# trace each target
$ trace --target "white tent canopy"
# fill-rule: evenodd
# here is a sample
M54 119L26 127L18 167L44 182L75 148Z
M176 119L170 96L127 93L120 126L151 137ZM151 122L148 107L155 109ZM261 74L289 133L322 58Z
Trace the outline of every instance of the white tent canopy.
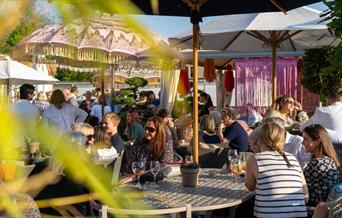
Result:
M58 80L41 72L36 70L21 63L8 58L0 60L0 79L1 81L5 81L6 84L15 85L19 85L23 83L38 84L51 84L57 82Z
M201 45L202 49L206 50L207 58L210 58L207 51L216 51L211 53L217 57L219 53L228 52L232 54L260 53L271 54L273 63L272 70L273 77L272 98L275 99L276 95L276 62L277 52L291 52L299 54L303 54L304 49L317 48L327 45L337 46L339 42L328 30L327 26L321 22L324 18L320 17L321 12L307 7L302 7L290 11L285 14L281 12L255 13L251 14L231 15L223 16L213 21L207 23L201 26L201 37L202 41ZM189 31L169 39L170 44L184 50L192 48L192 32ZM223 67L224 64L218 65Z

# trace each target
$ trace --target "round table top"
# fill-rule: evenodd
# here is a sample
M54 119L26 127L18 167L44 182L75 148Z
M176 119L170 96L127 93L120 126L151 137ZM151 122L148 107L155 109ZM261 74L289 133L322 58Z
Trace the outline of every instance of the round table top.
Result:
M213 171L214 169L201 169L201 172L199 176L199 186L195 188L185 187L182 186L182 180L181 176L171 178L167 178L157 184L160 186L156 189L150 188L144 191L145 197L145 202L157 208L166 208L183 207L187 205L191 205L191 211L203 211L219 209L235 206L240 204L254 195L254 193L247 190L243 182L242 181L236 182L234 177L219 169L215 169L216 175L214 176L209 176L209 171Z

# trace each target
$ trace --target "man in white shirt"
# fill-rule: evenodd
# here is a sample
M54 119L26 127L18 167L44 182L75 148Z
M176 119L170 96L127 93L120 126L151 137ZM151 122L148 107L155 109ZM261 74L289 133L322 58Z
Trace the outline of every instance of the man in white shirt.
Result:
M301 125L300 129L302 132L305 128L305 127L309 126L313 124L320 124L324 127L325 127L332 141L332 143L341 144L342 142L342 88L338 88L336 92L335 101L334 103L328 106L324 107L317 107L314 114L308 121Z
M38 122L40 118L40 114L39 109L36 105L32 104L31 102L34 96L34 92L35 88L33 85L29 84L23 84L20 88L20 100L14 104L12 106L12 110L19 119L19 121L23 123L27 127L33 127L33 128L37 127Z
M29 134L30 130L36 128L39 122L40 116L39 108L35 105L31 103L34 96L34 92L35 88L32 84L23 84L20 88L20 100L12 105L11 109L18 121L21 126L22 127L12 132L13 136L14 144L18 146L26 146L25 139L27 137L32 139Z
M278 125L284 129L286 135L285 142L283 149L286 152L288 152L294 155L297 159L302 168L303 168L310 162L311 158L311 154L306 152L302 143L303 142L303 138L301 136L297 135L293 135L286 131L285 128L285 121L278 117L273 117L271 118L267 118L263 120L263 124L266 123L274 123ZM258 148L259 142L258 144L259 135L262 125L259 125L252 133L249 137L249 142L251 145L252 150L255 152L259 152Z

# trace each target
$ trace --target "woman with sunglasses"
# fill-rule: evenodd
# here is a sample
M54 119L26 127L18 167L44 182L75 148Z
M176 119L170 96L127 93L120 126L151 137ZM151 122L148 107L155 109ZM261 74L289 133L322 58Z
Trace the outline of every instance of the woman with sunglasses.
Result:
M144 137L139 140L135 141L135 142L130 153L127 157L128 158L127 171L128 173L132 173L131 167L133 162L138 161L144 161L148 171L151 160L158 161L163 164L173 163L173 155L172 140L167 140L166 130L165 129L165 125L162 119L158 117L152 117L147 120L145 128L144 127L145 133Z
M297 111L302 111L302 105L298 102L295 101L291 96L287 95L284 95L282 96L277 97L272 105L272 109L266 117L269 118L274 117L278 117L284 120L285 122L285 128L291 128L295 126L294 123L295 123L292 117L293 112L296 108Z
M330 189L337 183L341 181L342 175L341 167L335 151L328 134L326 130L319 124L315 124L304 128L303 134L305 150L313 154L313 158L309 163L304 170L304 174L307 182L309 193L309 199L308 206L316 206L319 202L327 200L328 194Z

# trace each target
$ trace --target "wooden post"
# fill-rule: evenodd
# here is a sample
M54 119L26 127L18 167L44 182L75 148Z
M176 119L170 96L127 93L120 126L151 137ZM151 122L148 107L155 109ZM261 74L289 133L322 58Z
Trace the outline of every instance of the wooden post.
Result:
M104 111L105 103L106 103L105 100L104 84L104 79L105 69L101 69L101 88L102 98L101 96L102 100L102 106L101 110L102 114L102 122L103 120L104 115Z
M277 35L275 31L271 31L271 34L270 32L272 43L271 42L272 50L272 84L273 82L272 89L272 103L273 103L277 96L277 74L276 69L277 57L277 53L278 41L276 37L278 37L275 35Z
M192 151L195 163L196 162L197 164L199 162L198 153L198 147L199 143L198 136L198 38L199 24L193 24L193 70L194 68L193 75L193 147Z

